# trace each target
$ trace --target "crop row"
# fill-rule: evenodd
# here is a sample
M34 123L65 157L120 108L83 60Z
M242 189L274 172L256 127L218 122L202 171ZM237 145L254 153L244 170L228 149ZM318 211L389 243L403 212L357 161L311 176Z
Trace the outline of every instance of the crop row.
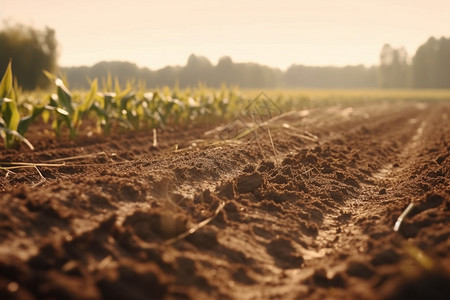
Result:
M0 133L5 148L13 147L22 142L34 149L25 136L30 126L39 122L48 123L58 138L66 130L72 139L76 138L85 123L94 124L99 133L107 134L114 130L127 130L153 129L178 126L186 128L187 124L198 123L216 125L249 113L259 113L258 107L253 107L253 112L248 111L252 104L260 98L266 98L259 102L263 110L272 109L278 113L292 109L307 109L325 106L353 106L382 101L450 101L450 90L273 90L266 92L248 90L244 92L225 87L219 90L209 89L203 86L193 89L163 88L148 92L143 85L136 87L130 82L122 89L116 79L114 83L110 76L103 80L101 90L96 78L91 83L89 91L71 92L64 80L46 72L47 77L54 83L55 93L36 92L24 96L14 80L10 62L3 76L0 85Z
M63 80L46 72L47 77L55 83L56 93L44 96L44 99L19 99L17 89L14 82L10 63L0 83L0 133L6 149L12 147L23 141L33 150L33 147L26 137L26 133L30 126L40 119L44 122L50 124L58 138L61 134L62 127L66 127L71 138L75 139L86 120L93 120L98 131L107 134L113 129L124 130L153 129L170 126L181 126L194 122L216 123L231 118L245 106L247 102L240 93L233 89L209 90L205 88L183 91L166 89L149 92L142 90L136 92L130 83L122 90L117 82L114 87L110 79L107 83L105 90L99 91L97 79L93 80L89 92L72 93Z

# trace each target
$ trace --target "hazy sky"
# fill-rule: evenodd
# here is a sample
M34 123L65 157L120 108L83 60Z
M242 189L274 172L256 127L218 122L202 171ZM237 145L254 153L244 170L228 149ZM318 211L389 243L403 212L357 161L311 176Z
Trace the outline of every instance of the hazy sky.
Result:
M64 66L90 65L101 60L126 60L154 69L169 65L184 65L191 53L206 56L215 64L221 56L228 55L236 62L256 62L284 69L293 63L315 65L377 64L382 44L389 43L395 47L405 46L411 57L420 45L430 37L450 36L450 0L278 0L274 1L258 0L229 0L225 1L203 0L80 0L73 1L54 0L0 0L1 29L5 19L13 23L19 22L42 29L47 25L55 30L60 46L59 64Z

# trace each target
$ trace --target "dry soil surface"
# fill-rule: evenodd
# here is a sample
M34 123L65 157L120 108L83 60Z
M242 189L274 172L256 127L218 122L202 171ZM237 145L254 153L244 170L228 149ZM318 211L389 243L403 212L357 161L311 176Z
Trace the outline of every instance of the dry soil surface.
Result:
M153 132L118 133L111 136L81 136L75 141L53 139L44 127L30 133L29 138L36 148L33 152L24 148L0 151L2 167L10 166L6 162L36 163L35 167L23 165L19 168L0 171L0 299L450 299L450 102L380 102L352 107L330 107L284 113L262 123L258 129L237 140L225 142L223 133L231 128L235 131L245 126L241 119L231 126L218 128L197 127L158 131L157 146L153 145ZM414 206L395 232L393 225L411 202Z

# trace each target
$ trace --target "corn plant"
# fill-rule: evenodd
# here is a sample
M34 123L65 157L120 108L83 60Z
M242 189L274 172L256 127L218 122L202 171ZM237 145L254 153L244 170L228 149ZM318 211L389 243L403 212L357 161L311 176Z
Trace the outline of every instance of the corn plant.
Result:
M151 108L152 114L147 115L152 121L152 127L155 128L158 126L166 127L172 122L178 126L184 117L185 108L185 104L183 101L179 100L179 96L175 93L171 96L166 96L168 92L155 91L154 93L150 93L148 98L149 100L149 107Z
M119 106L118 109L123 120L126 120L127 128L132 129L139 129L139 125L140 117L137 112L136 107L136 97L134 91L133 93L129 87L124 94L120 98L118 102Z
M52 126L57 136L60 136L61 127L64 123L68 128L70 132L70 136L73 140L75 138L84 118L92 111L92 107L96 100L98 87L96 78L91 84L91 89L80 103L76 103L69 89L67 88L62 79L58 78L47 72L45 72L48 78L55 83L57 89L56 93L49 96L48 103L45 107L48 111L53 113L53 121ZM49 116L47 112L45 119L48 120Z
M73 118L73 122L75 127L79 127L81 124L83 119L87 118L88 114L92 111L92 107L98 97L97 92L98 94L98 88L97 79L96 79L91 83L91 87L90 90L84 98L84 100L76 107L75 112Z
M57 88L57 93L49 96L49 103L45 108L53 113L53 120L52 127L55 131L57 137L60 137L61 128L64 123L67 126L70 132L70 136L73 140L76 136L76 132L73 121L75 113L75 110L72 105L72 96L69 90L65 86L61 79L57 78L55 81Z
M129 96L124 95L121 99L116 93L112 92L108 92L106 93L99 93L96 101L92 105L90 109L93 112L97 115L97 125L101 130L105 134L109 134L110 130L116 125L122 128L129 129L134 129L133 125L127 120L128 111L125 109Z
M143 127L155 129L163 125L163 121L160 106L155 105L155 93L147 92L136 102L136 111L138 115L139 115L141 119L140 126Z
M21 119L17 106L15 93L13 83L13 77L11 67L11 63L10 61L0 83L0 134L3 140L5 148L13 147L18 141L23 142L31 149L34 149L32 145L24 136L25 133L33 119L39 115L42 111L40 108L34 108L32 115Z

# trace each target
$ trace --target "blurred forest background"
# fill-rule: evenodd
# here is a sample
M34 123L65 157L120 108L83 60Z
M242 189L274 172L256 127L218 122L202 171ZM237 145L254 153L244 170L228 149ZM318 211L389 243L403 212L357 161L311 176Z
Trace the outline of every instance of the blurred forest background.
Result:
M286 71L255 63L236 63L229 57L222 57L215 65L205 57L192 54L188 58L185 66L169 66L156 70L138 66L132 62L120 61L104 61L91 66L78 66L70 67L58 66L58 44L54 30L50 28L40 30L27 26L18 24L4 28L0 33L0 72L6 69L8 62L12 60L13 72L19 85L25 90L44 89L51 83L43 74L43 70L63 75L72 89L88 89L90 79L97 78L102 79L110 75L122 84L132 80L145 83L147 88L177 85L182 88L204 84L210 87L219 87L223 84L243 88L306 88L329 89L372 89L376 88L391 89L419 88L432 89L450 89L450 38L438 38L431 37L421 45L413 56L409 55L403 47L396 48L386 44L381 47L379 65L367 67L363 65L356 65L340 67L330 66L313 66L292 64Z

